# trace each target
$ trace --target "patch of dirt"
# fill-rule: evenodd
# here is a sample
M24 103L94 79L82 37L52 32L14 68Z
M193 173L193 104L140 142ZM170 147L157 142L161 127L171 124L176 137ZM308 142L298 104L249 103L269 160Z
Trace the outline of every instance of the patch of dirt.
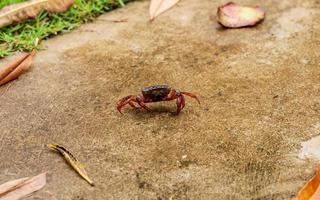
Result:
M46 41L47 50L36 55L34 66L31 71L12 84L9 90L0 89L0 125L3 131L0 137L1 141L0 169L4 172L0 176L2 181L48 171L48 184L45 189L30 198L41 199L170 199L253 199L257 200L293 198L299 189L312 174L316 161L300 161L296 155L302 142L315 134L312 127L320 121L319 79L320 75L318 63L320 56L318 49L320 42L319 4L314 1L293 0L288 4L269 1L261 5L268 8L267 20L255 28L227 30L221 28L214 19L214 11L221 2L186 0L151 23L147 21L148 2L137 2L100 18L105 19L129 18L129 22L117 24L98 21L84 26L72 33ZM116 112L115 104L118 99L128 94L139 94L142 87L163 83L198 94L201 100L201 105L188 97L186 107L178 117L175 113L175 102L149 104L154 112L148 113L130 108L124 109L124 116ZM44 144L56 142L67 147L86 164L89 173L96 182L96 187L90 187L75 174L60 157L45 148ZM293 22L301 25L280 40L277 33L291 31L287 28L282 30L284 17L294 9L294 4L308 13L308 17L302 16ZM243 1L244 5L255 1ZM316 7L310 12L305 11Z

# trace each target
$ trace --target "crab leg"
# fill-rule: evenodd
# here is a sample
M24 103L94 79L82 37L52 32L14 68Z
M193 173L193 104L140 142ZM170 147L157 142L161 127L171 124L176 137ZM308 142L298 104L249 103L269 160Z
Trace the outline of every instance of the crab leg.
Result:
M149 112L152 110L146 106L143 101L137 101L138 104L147 111Z
M124 97L119 100L117 104L117 105L121 104L132 97L132 95L131 95Z
M200 105L200 101L197 96L191 93L187 92L182 92L180 93L188 96L197 100Z
M123 113L121 111L121 110L124 106L132 101L132 98L135 97L131 95L126 97L125 97L119 100L119 102L117 104L117 109L122 115Z
M136 105L131 101L130 100L129 105L134 108L140 109L142 107L140 107Z

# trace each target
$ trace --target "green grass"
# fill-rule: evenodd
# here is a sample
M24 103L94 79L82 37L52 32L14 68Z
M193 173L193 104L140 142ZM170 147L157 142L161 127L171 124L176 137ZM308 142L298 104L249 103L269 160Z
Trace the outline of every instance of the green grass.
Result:
M11 54L16 51L28 51L41 48L42 47L34 42L38 39L41 40L60 33L68 32L77 27L82 23L92 20L95 17L103 13L123 5L131 0L75 0L75 4L66 12L57 14L52 14L45 12L40 13L35 19L29 20L5 27L0 30L0 57L4 57ZM26 1L27 0L0 0L0 8L10 4Z
M19 3L27 0L1 0L0 4L0 8L2 8L7 5L17 3Z

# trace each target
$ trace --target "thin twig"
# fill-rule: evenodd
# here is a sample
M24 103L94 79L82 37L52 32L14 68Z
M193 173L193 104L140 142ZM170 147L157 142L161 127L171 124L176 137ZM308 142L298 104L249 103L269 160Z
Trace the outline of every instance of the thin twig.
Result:
M116 23L123 23L128 22L128 19L118 19L120 20L112 19L98 19L98 21L104 21Z

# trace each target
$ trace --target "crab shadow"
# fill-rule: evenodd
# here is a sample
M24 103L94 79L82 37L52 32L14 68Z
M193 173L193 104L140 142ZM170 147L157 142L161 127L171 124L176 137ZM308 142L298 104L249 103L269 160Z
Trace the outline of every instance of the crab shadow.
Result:
M165 115L171 117L176 117L182 114L181 112L179 115L176 113L176 109L171 107L163 106L156 106L150 109L152 109L151 113L143 109L135 109L129 108L131 109L126 110L127 113L133 117L140 120L140 119L156 117L156 116L163 115L163 116Z

